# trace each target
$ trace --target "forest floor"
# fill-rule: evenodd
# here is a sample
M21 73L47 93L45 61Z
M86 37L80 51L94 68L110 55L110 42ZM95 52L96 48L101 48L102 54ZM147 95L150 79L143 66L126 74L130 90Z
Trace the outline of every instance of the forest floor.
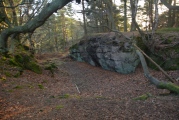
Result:
M101 69L101 68L92 66L86 63L78 62L74 61L69 58L65 58L60 55L55 55L46 54L42 55L38 55L37 58L40 64L47 62L55 62L59 68L55 70L54 76L47 70L43 70L43 74L37 74L27 70L18 78L14 78L10 77L5 80L0 80L0 119L3 120L179 120L179 96L173 94L169 94L170 91L158 89L153 85L144 77L142 68L139 66L134 73L126 75ZM167 79L160 71L150 70L152 75L160 80L168 81ZM167 71L168 74L174 78L179 77L179 71ZM145 100L134 100L134 98L148 94L149 98Z

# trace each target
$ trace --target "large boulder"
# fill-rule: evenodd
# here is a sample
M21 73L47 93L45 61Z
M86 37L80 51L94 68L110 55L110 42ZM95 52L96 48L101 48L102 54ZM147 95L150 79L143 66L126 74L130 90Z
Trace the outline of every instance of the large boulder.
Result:
M80 42L74 45L70 48L70 56L76 60L78 61L82 61L87 62L92 65L95 66L100 66L105 69L108 70L115 71L120 73L127 74L135 71L136 68L139 63L139 59L138 56L133 48L131 44L131 41L127 40L122 36L118 37L116 37L115 33L111 32L112 33L104 33L98 34L88 37L83 38Z

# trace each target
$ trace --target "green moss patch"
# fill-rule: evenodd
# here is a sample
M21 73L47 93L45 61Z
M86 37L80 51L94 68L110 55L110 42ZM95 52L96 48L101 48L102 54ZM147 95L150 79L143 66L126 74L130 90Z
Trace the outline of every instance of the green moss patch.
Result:
M56 69L58 69L57 65L54 63L50 63L45 66L45 70L49 70L51 72L52 76L53 77L54 77L54 73Z
M38 84L38 86L40 89L44 89L44 86L42 84Z
M55 109L59 110L65 107L63 105L59 105L55 107L57 108Z
M134 100L146 100L153 95L149 94L151 93L147 93L138 97L134 98Z
M70 97L70 95L68 94L65 94L57 96L61 99L66 99Z
M18 53L20 54L15 55L13 58L9 59L9 64L12 65L17 66L23 69L27 69L39 74L43 73L42 72L42 69L41 68L37 63L34 58L28 55L23 53Z
M39 74L43 73L42 72L41 67L39 66L34 58L33 54L30 52L28 47L27 46L19 45L18 45L15 51L13 59L12 58L9 62L16 66L18 66L24 69L27 69Z
M13 88L14 89L22 89L23 87L19 85L18 85Z
M25 65L25 68L34 72L40 74L42 73L42 69L41 68L36 62L33 61L29 62L29 63Z
M45 66L45 70L50 70L51 72L55 71L53 70L58 68L56 64L55 63L51 63Z

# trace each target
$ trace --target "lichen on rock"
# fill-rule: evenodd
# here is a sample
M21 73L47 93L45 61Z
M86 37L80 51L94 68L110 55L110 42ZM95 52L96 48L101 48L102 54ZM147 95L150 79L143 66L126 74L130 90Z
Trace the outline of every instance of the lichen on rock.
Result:
M94 66L99 66L107 70L115 71L121 73L126 74L134 72L136 68L139 63L139 59L132 46L131 42L127 40L123 37L121 36L120 38L116 37L115 33L113 32L109 33L103 33L90 36L92 37L87 37L81 40L81 41L70 48L70 56L76 60L86 62Z

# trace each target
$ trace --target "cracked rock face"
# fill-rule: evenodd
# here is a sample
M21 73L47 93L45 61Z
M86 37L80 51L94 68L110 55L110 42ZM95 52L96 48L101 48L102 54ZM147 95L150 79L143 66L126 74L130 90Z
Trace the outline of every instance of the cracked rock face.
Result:
M124 39L126 38L122 37L117 37L116 38L115 33L102 33L100 34L95 35L82 40L81 41L70 48L70 56L76 60L86 62L94 66L99 66L107 70L115 71L121 73L126 74L134 72L136 68L139 63L139 59L138 56L132 46L130 42Z

